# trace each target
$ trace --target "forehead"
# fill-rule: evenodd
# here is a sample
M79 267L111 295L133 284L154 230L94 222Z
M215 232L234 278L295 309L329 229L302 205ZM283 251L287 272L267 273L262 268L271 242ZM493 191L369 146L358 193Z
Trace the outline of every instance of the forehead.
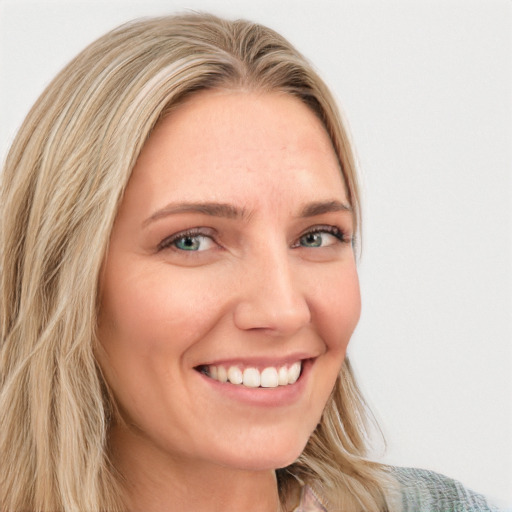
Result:
M323 124L309 108L297 98L287 94L222 91L206 91L195 95L175 109L158 124L141 152L128 187L149 195L156 201L176 200L224 200L253 201L264 196L277 200L283 196L283 190L288 196L330 192L346 202L345 188L337 157Z

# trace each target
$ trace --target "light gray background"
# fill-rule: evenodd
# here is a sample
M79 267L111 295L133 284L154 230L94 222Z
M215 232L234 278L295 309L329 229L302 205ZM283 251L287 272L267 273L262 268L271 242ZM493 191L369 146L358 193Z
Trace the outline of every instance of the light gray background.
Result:
M364 211L364 239L360 269L364 313L349 350L361 383L389 442L384 462L425 467L446 473L512 507L512 97L512 2L508 0L359 0L300 0L244 1L226 0L152 1L1 1L0 6L0 156L2 160L17 127L45 85L67 61L92 40L117 25L135 17L164 14L186 9L207 10L230 17L244 17L268 24L290 39L315 65L336 94L349 122L361 166Z

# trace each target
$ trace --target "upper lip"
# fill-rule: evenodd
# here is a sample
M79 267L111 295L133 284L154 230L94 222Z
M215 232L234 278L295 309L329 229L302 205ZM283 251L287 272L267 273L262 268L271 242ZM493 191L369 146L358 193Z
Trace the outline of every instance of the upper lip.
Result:
M260 357L248 356L247 357L241 356L237 357L217 358L200 363L197 367L204 366L238 366L262 368L268 367L290 365L298 361L317 358L319 354L305 353L301 352L284 356L282 355L273 357L271 356L264 356Z

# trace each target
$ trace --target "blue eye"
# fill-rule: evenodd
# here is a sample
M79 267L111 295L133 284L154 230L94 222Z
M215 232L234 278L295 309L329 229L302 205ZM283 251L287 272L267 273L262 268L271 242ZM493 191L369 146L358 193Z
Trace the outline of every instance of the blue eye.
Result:
M202 235L186 235L178 238L174 241L174 245L177 249L185 251L203 251L209 249L212 245L212 241L209 237Z
M321 233L308 233L300 238L300 245L304 247L321 247L323 243L323 239L325 234Z
M174 243L175 247L182 250L189 251L196 251L200 249L201 243L198 236L187 236L178 239Z
M320 227L306 233L300 237L297 245L306 248L318 248L331 246L337 243L345 241L344 233L334 226L327 227Z
M190 232L181 233L163 240L158 247L159 250L170 248L180 251L187 252L199 252L211 249L214 243L211 237L200 233Z

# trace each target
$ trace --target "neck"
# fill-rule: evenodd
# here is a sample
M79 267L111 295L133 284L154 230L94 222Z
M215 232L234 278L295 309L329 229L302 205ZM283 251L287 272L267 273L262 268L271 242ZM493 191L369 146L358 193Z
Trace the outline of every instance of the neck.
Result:
M141 438L134 444L132 435L122 429L117 429L112 438L112 444L114 463L123 476L123 482L127 512L241 512L281 512L276 476L273 470L255 470L235 469L203 461L192 461L184 457L164 454Z

